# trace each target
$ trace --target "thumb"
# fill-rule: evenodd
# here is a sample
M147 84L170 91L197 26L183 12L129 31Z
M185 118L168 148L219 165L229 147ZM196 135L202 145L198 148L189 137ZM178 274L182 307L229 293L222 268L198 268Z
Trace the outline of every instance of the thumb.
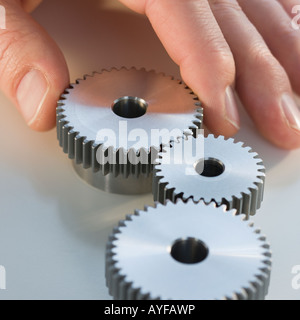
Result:
M6 24L5 29L0 30L0 87L3 91L15 104L27 123L31 128L40 131L50 130L55 124L55 113L56 103L60 95L69 83L69 78L67 66L62 53L54 41L40 25L27 13L23 9L19 0L0 0L0 6L5 15Z

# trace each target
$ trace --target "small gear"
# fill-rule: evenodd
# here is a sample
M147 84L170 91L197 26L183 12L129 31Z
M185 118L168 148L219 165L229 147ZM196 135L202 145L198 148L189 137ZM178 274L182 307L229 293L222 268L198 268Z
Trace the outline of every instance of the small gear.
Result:
M119 223L119 227L115 228L107 243L106 268L106 279L110 294L116 299L132 300L149 299L200 300L231 299L260 300L264 299L268 291L271 269L271 257L270 248L265 238L254 226L252 222L246 220L244 215L235 215L236 210L226 211L226 206L216 207L215 202L207 205L203 202L196 204L192 201L184 202L180 200L176 204L169 202L165 205L157 203L155 207L149 207L142 211L136 211L135 215L127 216L126 220Z
M143 174L148 179L152 172L154 160L163 145L169 145L170 141L184 135L196 135L202 124L202 109L198 99L185 84L170 77L151 71L124 68L104 70L100 73L95 72L92 76L87 75L82 79L78 80L67 89L58 103L57 112L57 134L60 145L70 158L74 160L75 166L80 165L85 169L90 169L88 173L83 172L82 177L89 176L89 180L102 179L101 184L105 184L106 175L115 176L122 175L125 179L131 174L135 175ZM170 133L169 137L162 131L160 139L151 139L154 131L165 130ZM99 173L96 178L92 178L93 172L102 171L102 177Z
M179 198L185 201L191 198L196 203L202 200L206 203L215 202L218 206L224 204L230 209L236 209L238 213L243 213L247 215L254 215L261 205L263 198L265 175L265 168L257 153L253 152L250 147L244 147L242 142L236 142L231 138L227 140L222 136L215 138L212 134L205 138L199 135L197 139L190 137L185 138L173 143L172 147L165 147L161 153L159 153L158 159L154 167L154 176L153 189L154 199L164 204L168 200L175 201ZM182 154L190 142L203 145L203 149L194 160L190 161L191 157L186 157L182 160ZM174 150L184 150L178 156ZM168 161L164 160L168 157Z

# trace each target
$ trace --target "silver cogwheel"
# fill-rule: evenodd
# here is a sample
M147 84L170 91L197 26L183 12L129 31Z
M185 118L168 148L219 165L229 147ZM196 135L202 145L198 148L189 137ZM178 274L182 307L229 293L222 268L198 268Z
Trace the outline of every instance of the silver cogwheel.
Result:
M254 226L252 222L246 220L244 215L235 215L236 210L227 211L225 206L218 207L213 203L207 205L202 202L195 204L192 200L186 203L179 200L177 204L170 202L165 205L159 204L154 207L145 208L145 211L136 211L134 215L128 216L126 220L119 223L119 227L115 228L108 242L106 260L106 279L110 294L116 299L141 300L139 299L210 300L230 299L237 300L263 300L268 291L271 269L271 252L265 237Z
M184 201L191 199L196 203L202 200L206 203L214 202L218 205L225 204L228 209L236 209L238 213L243 213L247 215L254 215L261 205L263 198L265 175L265 168L257 153L253 152L250 147L245 147L242 142L236 142L231 138L226 140L223 136L215 137L212 134L205 138L199 135L197 139L190 137L185 138L173 143L173 147L165 147L159 155L154 168L154 173L153 192L155 200L164 203L168 200L175 202L179 197ZM184 151L187 144L192 141L196 144L202 144L203 148L203 152L199 153L199 157L192 161L183 157L179 159L177 153L172 151L177 148ZM167 155L169 161L164 161Z
M126 177L131 173L135 174L140 171L144 174L151 174L154 160L162 145L167 144L172 140L164 133L161 141L150 141L151 135L151 130L167 130L167 132L175 132L174 140L179 136L191 134L196 135L202 124L202 109L198 99L185 84L170 77L151 71L133 68L129 69L124 67L120 69L103 70L100 74L96 72L91 76L87 75L78 80L67 89L58 103L57 112L57 132L59 143L65 153L78 165L82 164L83 168L91 168L91 172L101 171L105 175L112 173L116 176L121 174ZM126 139L126 133L136 133L136 130L143 130L144 135ZM97 152L100 147L102 156L108 159L106 163L98 161ZM129 160L132 155L138 155L142 165ZM111 138L114 134L116 140L112 142ZM107 135L98 134L107 131Z

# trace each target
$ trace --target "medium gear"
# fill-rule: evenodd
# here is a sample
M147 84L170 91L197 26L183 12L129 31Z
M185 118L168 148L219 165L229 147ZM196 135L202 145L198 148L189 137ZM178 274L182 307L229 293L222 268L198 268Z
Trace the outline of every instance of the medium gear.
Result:
M161 147L180 136L191 134L195 137L202 124L202 109L198 99L185 84L170 77L150 71L124 68L114 69L104 70L100 73L95 72L92 76L85 76L67 89L58 103L57 112L57 134L60 145L74 163L75 170L83 179L94 186L113 193L142 193L151 191L153 164ZM161 131L161 138L152 140L153 131L167 130L168 135L165 131ZM130 188L126 188L126 179L130 176L138 178L132 179ZM137 131L142 132L139 136Z
M254 215L256 210L260 208L263 197L265 174L265 168L257 153L253 152L250 147L244 147L242 142L235 143L233 139L226 139L222 136L215 138L212 134L205 138L199 135L197 139L190 137L174 142L172 148L168 147L164 148L163 152L159 153L159 157L154 167L154 176L153 189L154 199L164 204L168 199L174 202L179 198L185 201L191 198L196 203L202 200L206 203L213 201L218 205L225 204L228 209L236 209L238 213L243 213L247 215ZM183 159L179 158L186 147L192 141L198 145L202 143L204 148L202 153L197 156L195 160L187 162L186 158ZM183 151L177 155L174 150L177 148ZM168 161L164 161L168 154ZM191 157L187 157L189 161Z
M119 227L115 228L108 242L106 260L106 273L107 285L112 296L116 299L132 300L149 299L201 300L230 299L260 300L264 299L268 291L271 268L271 254L266 240L254 226L252 222L247 221L244 215L235 215L235 210L227 211L225 206L217 207L215 203L207 205L202 201L197 205L191 200L186 203L180 200L175 204L169 201L166 205L158 204L154 207L145 208L145 211L136 211L134 215L128 216L126 220L119 223Z

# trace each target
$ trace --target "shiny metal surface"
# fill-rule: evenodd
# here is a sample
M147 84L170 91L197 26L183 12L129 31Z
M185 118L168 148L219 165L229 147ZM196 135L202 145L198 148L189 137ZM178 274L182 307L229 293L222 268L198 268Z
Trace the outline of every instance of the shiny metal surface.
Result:
M178 129L183 133L190 134L201 127L202 119L202 109L196 96L181 82L153 71L121 68L108 71L104 70L100 73L95 73L91 76L86 76L68 89L61 99L57 110L58 128L58 136L64 151L74 158L81 162L84 151L75 145L81 140L84 149L84 144L102 145L106 148L110 147L105 140L99 140L99 129L110 129L116 133L117 140L115 149L136 150L153 147L160 149L160 143L154 145L150 144L151 130L156 129L166 129L170 131ZM113 107L116 100L125 97L131 97L141 99L146 102L147 106L144 114L137 117L123 117L114 112ZM140 137L139 141L134 141L119 139L120 122L126 121L128 132L137 129L146 130L147 136Z
M154 169L154 176L153 189L154 199L164 204L168 199L174 202L179 198L185 201L191 197L195 203L203 200L207 203L213 201L218 205L224 204L230 209L236 209L238 213L243 213L247 215L254 215L261 205L263 198L265 175L265 168L257 153L253 152L250 147L244 147L242 142L236 142L232 139L225 139L221 136L216 138L212 134L204 139L204 153L205 165L204 172L191 175L186 174L187 171L197 171L197 163L189 164L184 161L178 165L178 160L174 154L170 151L170 164L162 164L165 153L163 152L159 154L160 159L158 159ZM184 144L187 140L182 139L177 143ZM165 151L170 148L164 147ZM204 159L199 159L200 163Z
M107 246L106 269L106 278L110 293L116 299L167 299L190 300L235 299L258 300L264 299L268 291L271 261L271 254L266 240L254 226L251 222L245 220L245 216L235 215L235 210L227 211L225 206L218 207L213 203L206 205L202 202L196 205L192 200L187 203L180 201L176 204L169 202L165 205L157 204L157 208L149 207L142 211L137 211L119 224L111 236Z
M73 161L72 163L75 171L83 180L94 187L110 193L119 194L130 195L134 195L150 193L152 188L152 174L143 174L135 175L133 174L125 176L121 174L116 176L112 172L105 175L100 171L95 172L90 168L84 169L81 164L80 166Z

